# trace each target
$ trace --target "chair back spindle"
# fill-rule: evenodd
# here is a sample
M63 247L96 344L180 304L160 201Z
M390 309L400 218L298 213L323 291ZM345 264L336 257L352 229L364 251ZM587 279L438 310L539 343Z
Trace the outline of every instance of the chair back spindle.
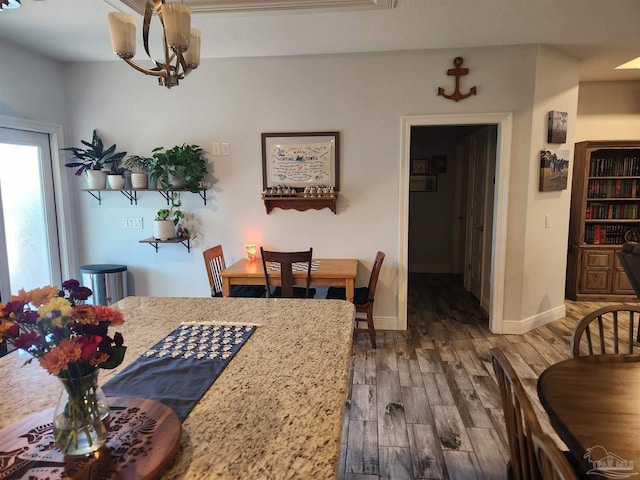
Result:
M605 306L590 313L581 319L574 329L570 344L570 352L573 357L577 357L585 355L614 354L636 354L635 346L640 340L640 305L618 304Z

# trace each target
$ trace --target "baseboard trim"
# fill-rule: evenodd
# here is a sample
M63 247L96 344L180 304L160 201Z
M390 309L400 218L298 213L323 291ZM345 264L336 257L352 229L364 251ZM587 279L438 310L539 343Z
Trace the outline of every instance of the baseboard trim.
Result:
M400 330L398 323L398 316L374 316L374 324L376 329L387 330Z
M512 320L504 320L502 334L523 334L527 332L551 322L558 320L566 316L566 307L563 303L563 305L520 321Z

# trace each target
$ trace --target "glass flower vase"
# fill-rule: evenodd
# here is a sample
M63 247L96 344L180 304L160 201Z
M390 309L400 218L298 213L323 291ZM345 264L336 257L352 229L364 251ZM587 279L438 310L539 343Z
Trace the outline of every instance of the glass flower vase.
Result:
M54 411L53 424L54 441L62 453L69 456L82 456L97 450L106 443L108 428L109 407L104 393L98 384L98 370L82 377L70 378L58 377L63 386L58 403Z

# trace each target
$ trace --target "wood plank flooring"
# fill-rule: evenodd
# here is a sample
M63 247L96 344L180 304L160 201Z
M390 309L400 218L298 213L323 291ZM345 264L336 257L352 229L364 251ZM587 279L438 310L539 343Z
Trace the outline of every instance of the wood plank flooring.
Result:
M411 276L409 286L408 331L377 331L377 350L371 349L367 335L358 335L355 342L355 354L352 358L348 396L343 425L339 480L409 479L462 480L506 480L507 445L502 408L488 350L497 346L506 352L536 407L544 429L564 448L550 426L537 397L536 382L539 374L550 365L569 357L569 340L575 324L583 315L605 304L567 302L567 316L523 335L495 335L488 330L488 318L475 299L463 289L458 276L421 274Z

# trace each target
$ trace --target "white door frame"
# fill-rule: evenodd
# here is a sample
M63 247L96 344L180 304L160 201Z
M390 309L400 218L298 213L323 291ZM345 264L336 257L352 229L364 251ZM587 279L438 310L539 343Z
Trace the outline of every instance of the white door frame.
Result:
M74 230L73 210L70 195L71 190L67 174L60 158L60 150L64 145L63 128L59 125L28 120L22 118L0 115L0 127L43 133L49 135L53 174L55 200L56 204L56 218L58 226L59 247L60 251L61 269L63 280L75 278L79 270L77 256L78 248L73 234Z
M489 329L494 333L503 333L504 301L504 287L505 277L508 199L512 128L512 112L500 113L421 115L409 115L402 118L400 179L398 277L398 329L407 330L408 259L409 203L409 166L411 131L411 126L440 126L445 125L458 126L480 124L497 124L497 140L495 181L493 239L491 259L489 322Z

